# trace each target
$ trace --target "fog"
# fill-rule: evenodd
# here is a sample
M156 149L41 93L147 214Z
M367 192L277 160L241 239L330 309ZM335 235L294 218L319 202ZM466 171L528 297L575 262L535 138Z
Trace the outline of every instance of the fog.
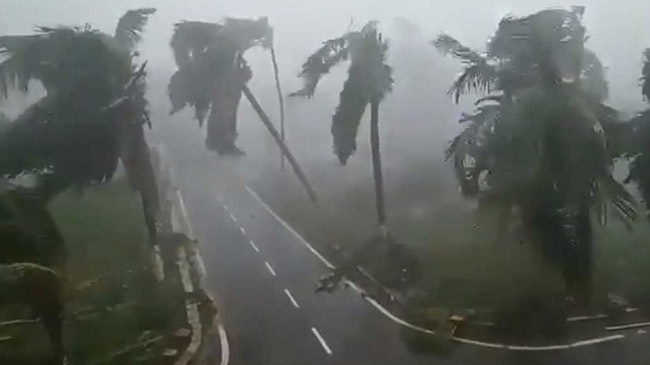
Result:
M352 1L240 0L205 1L131 1L64 0L50 1L28 0L0 0L0 10L4 17L0 24L0 34L30 33L36 25L89 24L103 31L111 33L117 20L126 10L138 7L155 7L158 11L149 22L140 48L143 58L149 61L150 99L154 113L163 119L169 107L166 95L166 84L175 68L168 45L173 23L183 20L220 21L224 16L241 17L268 16L274 30L284 91L296 90L301 82L296 76L302 62L322 41L341 34L353 24L359 27L369 20L379 20L383 30L392 42L391 55L396 74L395 92L387 100L384 107L389 115L382 120L384 133L416 124L429 124L434 142L443 142L456 128L454 117L459 111L443 93L460 66L456 61L443 59L431 46L425 43L441 32L447 32L471 47L483 49L485 42L493 32L499 19L508 14L523 15L545 7L574 5L574 1L465 1L449 2L425 0L401 1L373 0ZM637 89L642 51L648 46L648 40L641 36L650 8L650 2L631 0L614 2L606 0L588 0L580 3L588 8L583 22L588 28L590 39L587 45L597 53L607 68L611 91L610 104L623 110L638 110L643 103ZM318 136L318 146L326 157L332 157L329 145L329 123L345 73L345 66L340 66L335 73L338 77L325 79L312 101L288 100L288 126L291 145L296 145L300 141L296 137L312 131ZM275 117L275 101L272 91L272 75L267 53L253 51L248 58L255 72L251 85L271 114ZM405 19L420 28L419 38L408 40L396 38L396 18ZM403 116L406 108L402 101L410 99L409 109L421 104L430 114L416 121ZM246 128L258 122L243 120L240 127L242 144L245 148ZM188 123L189 113L173 117L175 124ZM396 52L413 52L416 56L399 58Z
M263 322L281 315L296 323L329 322L331 332L346 342L363 341L373 353L379 342L389 344L374 355L402 353L401 334L388 328L360 309L357 295L347 303L343 296L313 299L313 284L326 269L303 246L309 240L329 258L346 250L354 251L377 232L369 130L370 110L364 114L357 138L357 149L345 166L341 166L333 151L331 123L347 73L347 63L336 67L320 81L313 98L289 98L288 93L300 89L303 81L298 77L303 61L325 41L375 19L389 44L388 62L393 68L394 87L380 105L381 154L390 232L425 264L420 285L407 294L427 292L435 305L500 305L524 293L538 277L560 278L556 271L549 276L531 245L520 245L519 238L508 237L508 251L483 235L494 232L480 225L475 203L461 197L451 164L445 160L445 148L460 129L458 117L474 108L474 94L456 104L447 91L463 65L457 60L440 54L429 42L446 32L466 45L482 52L504 15L522 16L550 7L586 6L583 22L588 32L587 47L595 52L605 66L610 95L606 103L629 116L647 107L639 88L643 51L650 47L650 0L584 0L578 5L572 0L447 1L423 0L0 0L0 35L31 34L37 26L86 25L112 34L118 19L129 9L152 7L158 10L149 18L138 49L138 62L147 62L147 95L153 128L146 131L149 144L163 146L174 170L173 179L187 199L187 208L204 251L208 270L216 278L207 284L223 299L226 322L231 321L236 352L254 354L246 346L260 345L260 354L273 353L278 345L271 342L284 324ZM290 168L280 169L280 151L249 103L243 97L237 114L238 146L246 153L242 158L218 157L205 146L206 127L200 128L190 107L171 116L167 85L176 67L169 44L174 24L184 20L220 22L226 17L256 18L266 16L274 30L274 46L277 53L286 112L286 141L318 194L318 204L312 204ZM648 277L646 269L650 254L646 244L637 258L619 244L623 229L615 224L613 229L599 231L595 258L600 289L618 284L625 288L645 286L626 277ZM257 47L245 53L254 76L248 84L275 125L279 125L279 110L270 53ZM285 279L296 288L297 300L314 311L297 320L268 293L269 284L257 274L262 261L277 281ZM44 94L35 81L28 95L14 93L0 103L0 112L14 117ZM647 241L647 226L626 239L626 243ZM180 193L178 195L187 235L191 225ZM241 250L250 244L266 261ZM278 216L265 210L267 203L288 222L280 225ZM262 196L253 204L256 193L244 193L243 182ZM331 320L352 313L349 324ZM284 352L312 351L300 344ZM629 262L636 263L629 276L622 268ZM332 255L333 245L350 245ZM291 333L302 341L302 328ZM604 241L612 251L602 249ZM614 278L611 272L624 273Z
M502 17L508 14L524 15L546 7L572 5L573 1L469 1L447 2L426 0L400 1L373 0L353 1L333 0L329 1L293 0L162 1L0 0L0 10L4 16L0 26L0 34L30 33L36 25L89 24L105 32L112 32L117 20L126 10L138 7L156 7L158 12L149 21L140 46L141 60L148 60L149 98L154 125L150 136L175 144L179 151L187 151L186 161L208 154L204 147L204 129L200 130L189 109L172 116L166 90L169 79L175 68L168 44L174 22L185 20L221 21L224 17L252 17L267 16L274 29L282 85L285 93L298 89L302 82L297 76L303 61L322 41L339 35L351 27L359 27L371 20L379 20L381 29L390 41L389 58L394 70L395 86L381 106L382 155L388 190L402 189L407 180L431 185L431 193L439 203L445 200L460 201L450 167L444 165L443 150L459 128L457 120L461 112L471 110L471 96L456 106L446 91L461 66L457 61L440 55L428 42L444 31L472 47L481 51ZM287 124L287 141L322 196L328 197L363 186L370 189L372 182L368 136L367 112L361 125L357 151L344 169L340 167L332 151L330 124L346 72L346 65L340 65L322 80L313 99L286 98ZM609 104L627 113L641 110L643 103L638 86L642 52L650 43L639 32L647 23L650 3L633 0L614 2L606 0L590 0L582 2L587 8L584 20L590 39L586 45L597 53L606 67L610 88ZM272 177L278 170L279 152L248 104L242 101L238 126L239 134L238 143L248 155L238 163L250 182ZM278 110L268 53L254 49L246 54L254 73L250 86L277 124ZM12 116L35 99L33 95L26 99L15 96L2 107Z
M390 41L389 55L395 78L395 88L382 105L381 127L383 156L388 185L397 184L396 177L408 174L409 166L436 168L442 167L444 147L459 127L457 121L460 112L472 109L470 100L459 106L454 105L446 90L461 66L457 61L442 57L428 42L441 32L447 32L471 47L482 50L500 19L507 14L522 15L547 7L572 5L573 1L465 1L451 2L416 0L406 2L381 0L345 1L278 0L170 1L0 0L0 10L4 16L0 26L0 34L30 33L36 25L89 24L105 32L112 32L117 19L127 10L138 7L156 7L158 12L149 20L140 48L141 58L148 61L149 97L154 123L151 135L180 140L202 152L204 129L199 131L189 109L170 117L166 86L175 68L168 45L173 24L181 20L199 20L217 22L226 17L252 17L267 16L274 29L282 82L285 93L300 88L301 82L296 76L304 59L324 40L340 35L351 26L361 26L369 20L379 20L383 31ZM638 87L642 51L650 42L639 33L647 23L650 2L631 0L615 2L605 0L589 0L580 3L588 8L584 20L590 39L586 45L597 53L606 67L610 88L609 104L628 113L641 109L643 104ZM316 183L323 189L323 179L336 173L338 178L328 181L343 188L349 184L370 181L369 153L367 123L362 123L357 153L351 158L348 169L339 169L331 146L330 123L347 68L342 64L322 80L314 97L309 100L290 98L286 99L287 119L287 141ZM253 177L278 165L278 150L246 102L240 107L239 144L249 155L242 163ZM255 74L250 84L273 119L277 122L278 112L269 55L259 50L252 50L246 55ZM2 106L12 116L33 101L33 97L26 99L14 97ZM435 171L450 182L451 168Z

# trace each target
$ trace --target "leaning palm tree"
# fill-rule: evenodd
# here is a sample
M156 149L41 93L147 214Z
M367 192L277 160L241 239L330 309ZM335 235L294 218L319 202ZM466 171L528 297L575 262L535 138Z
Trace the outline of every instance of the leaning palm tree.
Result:
M488 94L478 100L476 112L461 117L461 122L467 126L452 142L446 154L452 159L463 193L478 198L481 207L496 207L503 232L510 218L516 217L527 239L540 244L546 257L563 268L568 292L585 301L590 295L593 239L591 211L605 212L605 202L611 203L615 214L627 223L636 218L634 198L611 176L614 154L609 141L611 131L617 129L617 113L602 103L608 92L602 66L595 55L584 47L586 32L580 21L585 8L575 7L570 10L555 9L542 11L526 17L509 17L502 20L485 53L474 52L446 34L432 42L438 49L461 60L466 66L450 90L456 101L468 91L477 90Z
M39 80L47 94L0 130L0 173L2 193L0 199L0 240L3 245L3 262L27 261L48 266L59 272L65 272L65 244L46 206L59 193L72 187L80 188L105 182L111 179L120 160L124 166L129 183L140 193L151 245L156 243L156 217L158 210L158 195L143 128L149 122L145 92L145 63L139 66L134 63L134 49L147 18L154 9L138 9L126 13L119 21L114 35L106 35L87 26L83 28L66 27L50 28L40 27L35 35L0 37L0 95L6 97L11 90L28 91L31 80ZM64 363L61 329L62 313L58 274L41 266L19 264L0 268L0 280L28 296L43 314L43 319L52 340L57 363ZM32 176L35 184L13 186L6 182L24 175ZM33 244L7 247L14 240L11 232L21 232L19 241ZM10 275L21 275L15 281Z
M376 22L370 22L359 31L350 31L339 37L324 42L323 46L311 55L303 65L300 75L305 82L302 89L291 94L293 96L312 97L321 77L329 72L332 67L345 60L350 60L347 79L340 94L339 104L332 118L331 132L333 137L334 152L343 166L356 150L356 138L359 126L366 109L370 104L370 138L372 154L372 164L374 177L377 219L382 235L386 235L386 217L380 149L379 128L379 105L386 93L390 92L393 83L392 70L386 63L387 43L378 31Z
M299 179L306 189L310 198L315 201L315 193L294 157L284 142L284 126L282 125L282 134L278 132L246 84L252 77L252 72L244 57L246 51L255 46L260 46L271 51L276 77L276 86L279 96L281 115L283 120L282 99L273 46L273 31L265 17L255 20L227 18L223 24L190 21L186 21L176 24L170 45L173 51L178 69L171 78L168 89L173 114L189 105L194 108L195 116L201 127L207 117L207 128L206 147L222 155L239 155L243 153L235 144L237 133L237 112L242 94L246 97L277 143L282 153L286 157Z
M299 76L303 78L304 84L302 88L289 96L312 97L321 77L329 72L332 67L345 60L349 60L348 77L343 86L338 105L332 118L331 132L333 138L334 152L341 164L345 165L356 149L356 138L359 126L366 109L370 104L370 136L377 220L379 230L378 235L368 240L349 258L332 273L320 279L317 290L331 290L337 286L344 276L355 270L362 257L382 244L389 246L394 243L387 230L379 132L379 105L387 93L391 91L393 81L391 68L386 63L387 43L378 31L376 22L370 22L360 30L349 31L340 37L325 41L322 47L308 57Z
M105 34L90 28L66 27L50 28L40 27L35 35L0 37L0 54L5 57L0 66L0 95L7 96L10 90L28 91L31 80L38 80L46 90L46 95L27 109L3 129L0 135L0 176L11 179L25 174L32 174L37 181L31 193L39 196L44 205L57 194L71 187L80 187L106 182L113 176L119 160L124 165L129 182L141 194L144 214L151 243L155 244L156 228L155 222L158 209L158 195L143 127L150 124L145 96L145 63L136 66L134 48L148 17L155 9L139 9L127 12L118 22L114 35Z

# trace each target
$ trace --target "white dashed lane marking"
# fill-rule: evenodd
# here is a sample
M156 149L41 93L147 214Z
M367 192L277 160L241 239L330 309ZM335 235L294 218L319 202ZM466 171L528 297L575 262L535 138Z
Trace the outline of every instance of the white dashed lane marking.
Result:
M291 293L288 289L284 289L284 291L287 296L295 308L300 308L299 304L297 302Z
M249 241L249 243L258 254L260 251L259 249L253 241L251 241L253 240Z
M246 236L247 234L247 233L243 227L240 227L240 230L242 234Z
M265 262L265 265L269 271L273 276L276 276L276 273L271 265L267 262Z
M236 223L237 223L237 219L231 212L230 214L230 218Z
M328 345L324 339L316 328L312 327L311 330L314 335L321 345L326 353L329 355L332 355L332 352Z

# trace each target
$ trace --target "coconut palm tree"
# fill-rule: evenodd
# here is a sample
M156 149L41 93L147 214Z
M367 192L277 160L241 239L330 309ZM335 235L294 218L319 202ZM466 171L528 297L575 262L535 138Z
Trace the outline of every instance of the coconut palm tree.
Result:
M510 218L516 217L527 238L540 244L546 257L562 266L569 293L584 301L590 296L591 278L591 256L593 241L591 211L605 212L604 205L607 201L614 207L613 212L626 223L636 218L634 198L612 177L611 170L615 154L609 142L610 131L617 129L617 113L602 103L608 92L602 66L595 55L584 47L586 31L580 21L585 8L575 7L570 10L555 9L542 11L526 17L509 17L502 20L485 53L474 52L446 34L441 35L432 43L440 50L461 60L466 66L450 89L456 101L465 93L475 90L488 94L476 102L476 111L460 119L467 126L450 144L447 154L452 160L464 194L479 198L480 207L497 207L503 231Z
M303 88L291 94L291 96L312 97L321 77L329 72L332 67L345 60L350 60L347 79L340 94L339 104L332 118L331 132L333 137L334 152L343 166L356 150L356 138L359 126L366 109L370 104L370 138L372 154L372 164L374 177L377 219L382 235L386 235L386 220L379 134L379 104L391 89L393 83L392 70L386 63L387 43L378 31L376 22L370 22L359 31L350 31L339 37L324 42L321 48L308 57L302 68L300 75L304 81Z
M28 92L31 80L39 80L46 92L45 96L0 129L0 175L3 184L0 199L0 240L3 245L3 264L17 261L30 263L0 265L0 279L8 288L27 296L26 300L39 312L51 338L57 363L64 363L64 355L61 331L63 301L60 288L60 272L65 272L65 244L46 206L53 198L66 189L104 183L112 178L119 160L124 166L129 183L140 193L151 245L156 243L156 217L158 210L158 194L143 128L149 122L145 92L145 64L136 66L134 49L148 17L155 9L140 9L127 12L118 22L114 35L105 34L87 27L38 28L37 34L22 36L0 36L0 95L5 97L13 90ZM12 186L5 181L24 175L32 176L35 182L32 186Z
M90 28L66 27L51 28L39 27L34 35L0 37L0 52L5 59L0 65L0 94L6 97L10 90L28 91L31 80L39 80L47 94L27 109L4 128L0 136L0 175L5 178L14 178L27 173L37 177L33 193L41 196L44 205L59 193L71 187L81 187L105 182L111 179L120 160L124 166L129 182L140 193L151 243L155 243L155 222L158 209L158 195L143 127L150 124L145 96L145 64L135 64L135 47L148 17L155 9L139 9L127 12L118 22L114 35L105 34Z
M252 77L252 72L244 57L245 52L252 47L260 46L271 51L276 77L276 85L279 95L281 117L283 118L282 98L273 47L273 32L266 17L255 20L227 18L223 24L190 21L186 21L176 24L170 45L173 51L178 69L171 78L168 89L172 108L172 115L188 105L194 108L195 116L201 127L207 115L208 120L207 127L206 147L222 155L241 155L242 151L235 145L237 134L237 111L242 94L246 97L275 140L313 201L315 201L315 194L300 167L284 142L284 132L279 133L246 84Z

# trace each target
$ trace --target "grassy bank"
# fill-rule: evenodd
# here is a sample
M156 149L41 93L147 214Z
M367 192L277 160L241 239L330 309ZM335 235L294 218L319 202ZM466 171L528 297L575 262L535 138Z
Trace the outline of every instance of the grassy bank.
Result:
M81 194L70 192L58 197L52 204L50 209L66 241L68 252L68 297L64 335L70 364L101 364L105 363L160 364L160 353L164 342L161 336L180 326L184 321L183 298L177 282L171 281L162 285L154 282L148 267L148 251L145 228L138 196L129 188L122 178L110 184L91 188ZM48 353L48 343L40 325L11 328L12 340L0 345L0 363L15 364L38 364ZM144 345L140 348L131 346Z
M496 307L506 305L531 292L533 288L554 291L563 289L563 279L557 269L545 264L531 243L522 243L515 237L497 238L493 216L480 216L471 202L462 199L450 174L435 175L433 171L445 171L448 166L416 165L388 172L386 193L389 227L394 236L414 250L420 264L420 276L418 287L426 296L425 302L431 305L455 308ZM319 203L313 206L302 195L298 187L285 176L271 172L254 185L266 201L304 236L325 250L336 244L350 250L360 245L376 231L372 177L362 180L358 171L351 173L341 170L336 174L312 176L319 194ZM641 219L631 233L614 220L606 227L596 227L595 268L595 290L601 297L611 291L633 298L650 298L650 252L648 223Z

